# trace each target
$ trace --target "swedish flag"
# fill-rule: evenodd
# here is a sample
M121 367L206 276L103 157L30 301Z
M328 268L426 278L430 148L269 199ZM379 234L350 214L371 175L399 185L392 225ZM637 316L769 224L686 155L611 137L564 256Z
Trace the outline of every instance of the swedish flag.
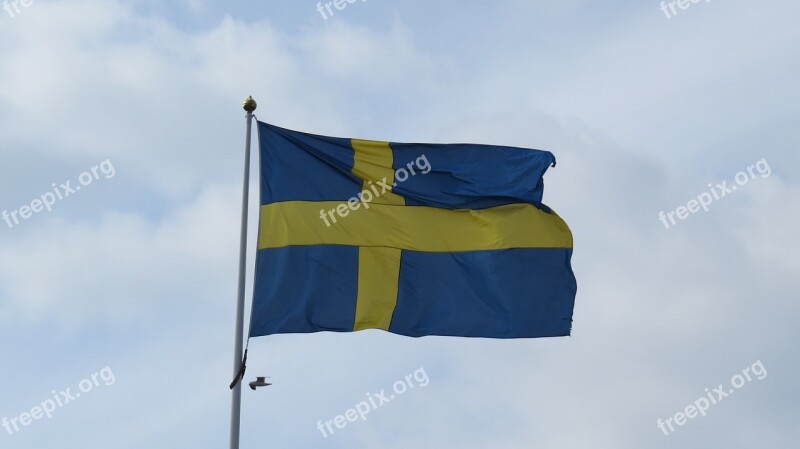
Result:
M297 132L258 122L261 163L261 205L253 307L251 315L250 336L284 333L378 329L414 337L432 335L501 338L564 336L570 334L576 283L570 264L573 242L571 233L565 222L542 202L543 174L556 160L550 152L510 147L466 144L406 144L327 137Z

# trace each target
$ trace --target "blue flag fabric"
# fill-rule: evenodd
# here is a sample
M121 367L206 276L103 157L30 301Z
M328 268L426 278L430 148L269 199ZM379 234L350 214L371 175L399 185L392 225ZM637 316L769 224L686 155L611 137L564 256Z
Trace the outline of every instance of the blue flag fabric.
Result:
M550 152L512 147L465 144L408 144L327 137L297 132L258 122L261 163L261 204L254 295L249 336L326 331L346 332L374 328L412 337L431 335L500 338L564 336L570 334L576 286L571 267L572 235L565 222L542 202L544 172L556 162Z

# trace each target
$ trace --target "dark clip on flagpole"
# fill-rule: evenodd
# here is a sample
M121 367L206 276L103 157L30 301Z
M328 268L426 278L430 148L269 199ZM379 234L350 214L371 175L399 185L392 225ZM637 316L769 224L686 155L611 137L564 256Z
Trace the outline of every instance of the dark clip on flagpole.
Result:
M242 362L241 363L240 368L238 372L230 385L230 389L235 388L236 384L243 379L246 371L247 354L247 350L245 350Z

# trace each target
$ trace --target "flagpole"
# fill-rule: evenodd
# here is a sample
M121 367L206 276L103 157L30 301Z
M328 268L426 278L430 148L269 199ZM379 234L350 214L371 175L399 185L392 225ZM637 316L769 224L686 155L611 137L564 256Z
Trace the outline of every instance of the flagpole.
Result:
M243 363L243 338L245 295L247 240L250 164L251 133L253 113L257 106L256 102L250 95L243 103L243 107L246 112L247 129L246 134L242 210L239 261L239 276L235 333L234 366L234 375L239 377ZM239 449L242 378L238 380L232 390L231 424L230 429L230 449Z

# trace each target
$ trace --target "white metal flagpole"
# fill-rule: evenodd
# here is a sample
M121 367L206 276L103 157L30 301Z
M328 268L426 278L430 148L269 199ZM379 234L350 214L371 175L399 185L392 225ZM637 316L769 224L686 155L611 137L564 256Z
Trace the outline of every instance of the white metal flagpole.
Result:
M243 361L243 343L246 267L249 190L251 133L253 113L258 105L250 95L243 103L243 107L246 112L247 128L246 135L242 209L241 234L240 241L238 291L235 333L234 368L235 383L232 387L232 399L230 437L230 449L239 449L241 401L241 391L244 362Z

